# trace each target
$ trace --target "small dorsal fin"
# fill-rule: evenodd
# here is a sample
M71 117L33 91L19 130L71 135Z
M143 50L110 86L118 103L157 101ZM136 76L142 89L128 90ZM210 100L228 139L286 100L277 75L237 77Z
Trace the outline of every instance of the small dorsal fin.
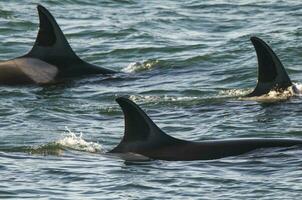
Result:
M256 87L253 92L247 95L247 97L258 96L265 94L274 89L277 90L283 90L287 88L292 85L292 83L283 65L277 56L271 48L264 41L259 38L255 37L251 37L251 41L253 44L256 51L257 56L258 60L258 82Z
M41 5L38 5L37 7L39 15L39 20L40 22L39 27L39 31L34 45L30 52L23 57L32 57L40 59L44 61L49 62L57 58L74 59L81 60L74 52L70 46L63 33L57 23L55 19L47 9Z
M133 102L126 98L120 97L115 99L122 109L124 114L125 120L125 127L124 136L122 140L119 145L109 152L113 153L130 152L136 153L140 153L145 150L150 149L157 148L162 146L166 146L173 143L174 144L181 141L181 140L172 137L164 133L146 114L140 107Z

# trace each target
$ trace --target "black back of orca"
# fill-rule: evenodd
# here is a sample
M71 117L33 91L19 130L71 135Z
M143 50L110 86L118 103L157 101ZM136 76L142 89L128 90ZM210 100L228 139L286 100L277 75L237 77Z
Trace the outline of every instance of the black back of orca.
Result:
M39 31L34 45L30 52L21 57L24 58L28 57L32 58L36 58L58 67L58 77L71 77L92 74L109 74L116 73L115 71L99 67L88 63L80 59L75 53L70 46L59 26L54 18L47 9L40 5L37 6L39 17L40 23L39 27Z
M176 144L182 144L183 141L172 137L164 133L144 112L144 111L131 101L122 97L116 99L122 109L125 117L125 129L124 136L122 140L119 145L112 150L111 153L126 152L138 153L142 155L149 155L149 152L153 151L162 147L173 146Z
M210 141L194 142L182 140L172 137L163 132L146 114L142 109L133 102L125 98L120 97L116 99L123 111L125 119L125 129L124 136L121 142L113 149L108 153L119 153L117 154L130 153L139 154L148 157L152 159L167 160L205 160L222 158L228 156L236 156L260 148L281 147L285 147L297 145L302 145L302 140L286 139L246 139L224 140L214 140Z
M272 90L283 91L293 84L292 83L283 65L280 60L271 48L264 41L259 38L255 37L251 37L251 41L253 44L256 51L257 56L258 60L258 80L257 85L253 92L247 95L247 97L260 96L268 93Z

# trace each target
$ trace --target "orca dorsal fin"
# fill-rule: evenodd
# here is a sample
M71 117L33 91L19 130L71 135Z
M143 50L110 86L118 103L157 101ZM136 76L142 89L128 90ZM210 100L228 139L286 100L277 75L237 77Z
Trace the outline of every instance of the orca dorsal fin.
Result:
M125 127L124 136L122 140L119 145L109 152L114 153L119 153L128 152L137 153L141 153L148 149L155 149L172 144L178 143L183 141L172 137L163 132L146 114L140 107L130 100L126 98L120 97L116 99L121 108L124 114L125 122Z
M287 88L292 85L292 83L283 65L280 60L271 48L264 41L259 38L255 37L251 37L251 41L256 51L258 62L258 80L257 85L253 92L247 95L247 97L260 96L266 94L273 89L278 90L283 90Z
M57 59L57 58L72 59L80 60L80 58L75 54L57 23L55 19L47 9L41 5L38 5L37 8L39 15L39 31L34 45L30 52L22 57L32 57L40 59L47 62L50 62Z

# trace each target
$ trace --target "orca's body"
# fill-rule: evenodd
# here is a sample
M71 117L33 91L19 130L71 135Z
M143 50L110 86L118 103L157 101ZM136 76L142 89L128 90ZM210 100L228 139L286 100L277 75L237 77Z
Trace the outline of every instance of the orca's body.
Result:
M11 85L16 84L24 84L28 83L45 84L51 83L59 79L66 78L75 77L93 74L103 74L103 75L116 73L115 71L99 67L88 63L80 59L73 51L60 28L53 17L46 8L40 5L37 6L40 22L39 31L34 45L30 52L23 56L11 60L5 61L0 63L0 84L7 84Z
M294 87L292 92L299 93L301 92L294 86L289 77L283 65L278 57L270 47L264 41L259 38L255 37L251 37L251 41L255 48L258 60L258 79L257 84L254 90L249 94L245 97L254 97L261 96L267 94L271 91L275 91L282 92L286 90L290 87Z
M267 138L245 139L223 140L209 140L200 142L196 142L181 140L170 136L163 132L135 103L125 98L120 97L116 100L122 108L125 118L125 129L124 136L120 144L108 153L141 155L153 159L175 161L180 160L184 161L195 160L206 160L217 159L229 156L235 156L249 152L257 149L279 147L288 147L298 145L302 145L302 140L298 139L281 139L273 138L269 139Z

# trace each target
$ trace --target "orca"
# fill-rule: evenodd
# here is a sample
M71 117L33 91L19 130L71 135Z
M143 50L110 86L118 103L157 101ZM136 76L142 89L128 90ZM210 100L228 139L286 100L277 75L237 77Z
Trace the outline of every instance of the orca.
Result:
M35 43L30 52L20 57L6 61L0 63L0 84L7 84L11 85L16 84L32 83L41 84L46 84L54 82L59 79L76 77L93 74L100 74L107 75L116 73L115 71L96 66L88 63L79 58L72 49L55 19L47 9L41 5L38 5L37 8L39 16L39 29Z
M244 97L254 97L261 96L267 94L271 91L283 92L289 88L289 87L293 87L293 92L299 93L298 89L295 86L290 79L282 63L278 57L268 44L261 39L257 37L251 37L250 39L256 51L258 62L258 79L257 84L255 88L252 92Z
M299 145L302 145L302 140L298 139L263 138L239 139L215 140L208 140L197 142L181 140L168 135L159 128L147 115L140 107L130 100L122 97L115 99L122 109L125 120L125 130L123 138L119 144L108 153L123 155L126 154L140 155L152 159L173 161L209 160L222 158L230 156L235 156L249 152L257 149L279 147L287 147Z

